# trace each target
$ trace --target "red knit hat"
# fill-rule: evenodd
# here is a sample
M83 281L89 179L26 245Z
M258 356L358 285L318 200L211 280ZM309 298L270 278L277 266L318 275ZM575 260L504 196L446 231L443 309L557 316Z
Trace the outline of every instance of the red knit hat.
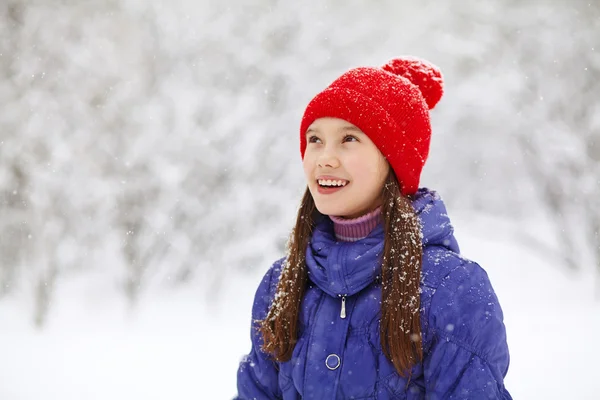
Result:
M307 143L305 134L309 126L317 119L323 117L336 117L347 121L358 127L372 140L389 162L401 185L401 190L404 195L414 194L419 186L420 175L429 152L431 129L429 113L441 98L443 93L443 79L439 69L427 61L412 57L401 57L391 61L382 67L362 67L353 69L343 74L323 91L315 96L308 105L302 119L300 133L300 150L303 159Z

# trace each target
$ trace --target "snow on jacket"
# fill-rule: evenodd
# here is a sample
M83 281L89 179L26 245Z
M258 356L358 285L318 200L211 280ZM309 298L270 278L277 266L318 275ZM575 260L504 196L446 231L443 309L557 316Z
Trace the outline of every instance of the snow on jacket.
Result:
M290 361L277 363L261 350L262 338L254 321L251 330L252 350L240 363L238 374L238 399L381 399L512 399L502 383L510 364L502 311L486 273L479 265L459 255L459 249L443 202L435 192L421 189L412 203L422 224L424 250L421 281L421 307L420 312L424 357L423 362L413 367L410 380L400 377L382 351L379 332L381 285L376 278L381 272L384 233L382 224L378 225L369 236L356 242L337 242L331 221L327 218L317 224L306 253L310 280L300 309L299 336ZM253 321L264 319L274 296L283 260L278 260L269 270L257 289L252 312ZM340 317L342 296L345 296L346 319Z

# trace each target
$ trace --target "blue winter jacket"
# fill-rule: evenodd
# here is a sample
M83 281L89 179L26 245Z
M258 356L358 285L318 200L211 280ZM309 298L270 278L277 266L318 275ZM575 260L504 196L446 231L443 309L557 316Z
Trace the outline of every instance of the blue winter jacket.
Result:
M255 321L264 319L274 295L283 260L275 262L263 279L256 293L252 311L251 352L241 361L238 372L238 399L469 399L512 399L502 383L510 363L502 311L486 273L479 265L461 256L444 204L435 192L420 189L413 203L422 225L424 251L421 282L421 307L420 312L424 357L423 362L413 367L410 379L402 378L382 352L379 333L381 286L376 278L380 273L384 234L382 225L377 226L369 236L357 242L338 242L334 236L332 221L327 217L316 226L306 254L309 273L309 283L300 309L299 336L291 360L286 362L274 362L261 350L262 340ZM344 298L346 318L340 317Z

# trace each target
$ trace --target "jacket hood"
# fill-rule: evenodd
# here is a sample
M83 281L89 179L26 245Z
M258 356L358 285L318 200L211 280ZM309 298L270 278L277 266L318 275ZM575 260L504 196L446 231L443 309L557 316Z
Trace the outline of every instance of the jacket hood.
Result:
M448 216L445 204L437 192L422 187L417 193L413 202L413 207L420 220L423 239L423 246L440 246L445 247L456 253L460 252L458 244L454 236L454 229Z
M367 237L355 242L343 242L336 239L333 228L333 223L327 216L317 223L306 252L306 261L309 277L320 289L332 296L349 296L357 293L372 283L381 272L381 258L384 246L384 229L382 223L378 224ZM453 234L453 228L448 217L444 203L436 192L423 188L416 193L413 202L413 206L421 224L423 246L443 246L454 252L459 253L459 248Z

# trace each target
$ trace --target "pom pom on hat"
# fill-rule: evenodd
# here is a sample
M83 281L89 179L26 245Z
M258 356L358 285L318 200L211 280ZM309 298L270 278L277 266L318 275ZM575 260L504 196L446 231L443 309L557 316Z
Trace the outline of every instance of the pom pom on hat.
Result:
M427 61L414 57L403 57L394 59L390 61L382 67L384 70L396 75L402 76L406 78L415 85L418 86L430 110L434 108L441 98L443 94L443 78L440 69Z
M300 130L300 151L303 158L307 143L305 135L308 128L316 119L324 117L340 118L355 125L369 137L385 157L394 171L404 195L413 195L418 189L421 172L428 157L431 132L429 111L434 108L443 95L443 80L440 70L429 62L413 57L401 57L392 60L381 67L360 67L352 69L343 74L310 101L303 115Z

